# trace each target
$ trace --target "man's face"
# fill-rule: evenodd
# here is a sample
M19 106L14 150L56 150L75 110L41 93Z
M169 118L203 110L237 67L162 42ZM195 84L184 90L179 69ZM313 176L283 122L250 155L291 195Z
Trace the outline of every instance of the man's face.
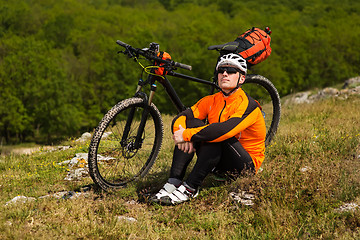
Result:
M239 84L242 84L245 80L245 76L240 73L237 68L232 67L234 66L227 65L223 65L218 68L218 84L221 89L225 92L227 93L231 91L233 89L237 87L238 81L239 79Z

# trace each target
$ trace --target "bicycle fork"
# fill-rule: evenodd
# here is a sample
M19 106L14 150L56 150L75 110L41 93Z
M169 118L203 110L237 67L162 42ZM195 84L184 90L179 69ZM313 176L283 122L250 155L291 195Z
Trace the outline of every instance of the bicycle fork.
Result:
M124 147L126 146L128 151L135 151L142 147L142 136L143 136L146 123L148 116L150 112L150 106L151 104L157 87L156 84L152 84L150 92L149 97L143 92L141 92L142 87L144 84L142 80L140 78L138 85L135 95L135 97L141 97L143 100L143 106L144 110L142 113L141 121L140 122L135 139L135 141L130 143L126 140L128 140L131 124L132 124L136 109L134 106L130 110L124 130L121 142L121 146Z

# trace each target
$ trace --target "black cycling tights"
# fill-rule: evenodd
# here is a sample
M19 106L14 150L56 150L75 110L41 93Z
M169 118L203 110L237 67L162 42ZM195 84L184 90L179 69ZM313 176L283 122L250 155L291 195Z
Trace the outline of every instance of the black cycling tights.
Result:
M193 144L196 150L197 160L194 167L187 178L186 183L191 187L197 189L208 174L215 169L222 172L241 173L244 171L248 171L255 174L255 167L251 157L235 137L233 137L222 142L212 143L204 142ZM170 172L170 178L175 178L181 180L184 178L186 170L194 155L194 153L190 154L180 151L176 145L175 147L172 164ZM192 125L193 127L201 125L200 120L194 119L199 121L195 121L190 124L187 121L187 127Z

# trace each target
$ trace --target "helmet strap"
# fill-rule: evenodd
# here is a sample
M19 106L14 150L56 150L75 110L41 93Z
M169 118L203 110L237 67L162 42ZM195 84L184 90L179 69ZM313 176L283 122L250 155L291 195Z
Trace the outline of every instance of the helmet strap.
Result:
M240 83L239 85L241 74L239 74L239 77L237 82L237 86L231 90L231 91L227 93L222 90L220 91L226 96L228 96L236 90L242 85Z

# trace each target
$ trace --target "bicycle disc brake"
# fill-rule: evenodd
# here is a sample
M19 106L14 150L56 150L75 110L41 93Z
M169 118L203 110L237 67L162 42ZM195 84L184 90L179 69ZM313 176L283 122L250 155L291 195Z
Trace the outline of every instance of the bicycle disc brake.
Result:
M139 149L136 149L135 146L136 136L132 136L128 138L127 137L125 144L123 144L122 150L122 154L125 158L129 159L135 156ZM142 142L144 140L141 140L140 147L138 148L141 148Z

